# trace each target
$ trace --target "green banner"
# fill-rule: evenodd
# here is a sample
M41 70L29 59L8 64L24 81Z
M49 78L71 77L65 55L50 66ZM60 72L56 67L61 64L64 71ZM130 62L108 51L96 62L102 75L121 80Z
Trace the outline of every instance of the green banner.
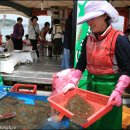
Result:
M78 62L79 57L81 53L82 44L84 39L90 32L90 28L87 23L82 23L84 24L77 25L76 30L76 39L75 54L75 64L74 64L76 67L76 63ZM85 14L84 12L84 8L87 3L88 0L82 1L78 0L77 5L77 19L81 17ZM80 87L78 88L86 89L87 75L87 70L85 70L85 72L83 74L78 86Z
M0 85L3 85L3 79L0 73Z

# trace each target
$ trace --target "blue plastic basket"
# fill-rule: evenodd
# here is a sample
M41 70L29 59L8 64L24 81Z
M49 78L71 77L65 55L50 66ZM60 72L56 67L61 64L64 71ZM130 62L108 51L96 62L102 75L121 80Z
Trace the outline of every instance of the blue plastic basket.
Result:
M1 92L0 90L0 98L4 97L7 93L8 92Z

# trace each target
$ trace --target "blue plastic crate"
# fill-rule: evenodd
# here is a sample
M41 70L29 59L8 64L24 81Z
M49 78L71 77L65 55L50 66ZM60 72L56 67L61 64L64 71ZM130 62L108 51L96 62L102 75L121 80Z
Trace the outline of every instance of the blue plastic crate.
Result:
M35 100L39 100L44 102L48 102L47 99L49 97L45 96L41 96L28 94L24 94L11 92L7 92L7 94L3 97L13 97L18 99L19 100L25 101L23 102L26 104L36 105L35 104Z
M11 88L13 86L10 86L0 85L0 91L3 92L8 92Z

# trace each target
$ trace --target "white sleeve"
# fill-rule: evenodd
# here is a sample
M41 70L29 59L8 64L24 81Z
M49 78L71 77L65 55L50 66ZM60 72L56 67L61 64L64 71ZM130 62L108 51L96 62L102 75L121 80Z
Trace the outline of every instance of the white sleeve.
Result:
M34 27L30 24L28 27L28 33L29 35L31 31L32 33L33 28Z
M0 47L0 52L4 52L4 48Z

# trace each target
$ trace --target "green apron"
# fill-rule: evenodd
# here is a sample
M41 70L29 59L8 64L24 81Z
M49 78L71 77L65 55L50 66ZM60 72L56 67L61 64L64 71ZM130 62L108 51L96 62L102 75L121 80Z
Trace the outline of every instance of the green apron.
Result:
M0 77L0 85L3 85L3 80L1 74Z
M88 90L98 93L102 94L107 95L109 96L115 88L115 87L117 83L117 79L118 81L119 76L114 74L115 75L96 75L88 74L87 83L87 90ZM117 130L121 129L122 125L122 106L118 107L114 106L112 110L100 119L94 123L94 124L87 128L89 130L89 129L93 130L108 129L110 130L115 129L119 129Z

